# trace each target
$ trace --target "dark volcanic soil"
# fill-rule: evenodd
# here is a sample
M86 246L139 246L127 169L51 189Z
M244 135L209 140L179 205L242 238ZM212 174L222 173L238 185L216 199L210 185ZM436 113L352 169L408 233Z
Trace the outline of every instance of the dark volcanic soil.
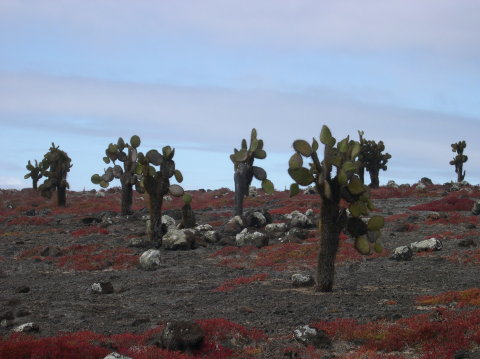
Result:
M90 330L101 333L140 332L169 320L215 318L222 317L249 327L256 327L273 336L290 334L297 326L319 321L353 317L365 322L381 318L396 319L423 312L415 303L415 297L478 286L478 267L457 264L442 258L459 249L457 240L445 240L443 250L423 256L415 255L412 261L404 262L393 261L385 257L373 258L365 257L362 261L337 264L335 285L333 293L315 293L312 288L293 288L290 277L296 270L279 271L260 268L234 269L217 265L219 260L210 256L222 246L210 245L189 251L162 251L163 261L161 268L155 271L145 271L135 268L126 270L82 271L65 270L48 261L16 258L23 251L37 246L64 247L74 244L101 244L108 247L126 247L126 235L143 232L146 226L139 215L126 218L114 217L108 235L94 234L82 237L73 237L70 232L87 226L80 221L88 215L73 215L59 214L52 223L41 226L19 225L7 226L5 222L0 225L4 235L0 237L0 314L9 311L16 313L23 310L26 315L15 318L18 324L33 321L39 325L42 336L54 335L60 331ZM450 225L422 225L429 212L409 211L407 207L437 199L441 197L378 200L374 202L384 216L401 213L415 213L419 217L409 222L420 225L418 229L407 232L391 231L399 221L389 222L383 232L384 244L387 250L422 239L429 235L445 231L466 232L465 224ZM258 273L269 273L267 280L242 286L228 292L211 291L227 280L242 276L250 276ZM93 282L111 281L115 293L106 295L92 294L90 288ZM214 211L225 211L225 209L196 211L198 224L209 222ZM1 327L0 334L5 335L11 331L11 327ZM29 286L28 293L18 293L21 286ZM59 234L44 230L58 228ZM139 255L146 249L133 249ZM392 305L385 305L389 301L394 301ZM275 222L282 218L276 215Z

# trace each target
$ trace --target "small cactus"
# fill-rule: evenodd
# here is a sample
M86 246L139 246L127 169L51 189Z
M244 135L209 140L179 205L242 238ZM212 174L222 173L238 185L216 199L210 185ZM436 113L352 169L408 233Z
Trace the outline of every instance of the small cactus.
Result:
M176 184L171 184L170 180L173 176L177 182L181 183L183 179L181 172L175 168L175 162L172 160L176 151L169 146L164 146L161 154L156 150L149 150L145 155L141 152L138 153L137 160L136 174L142 177L136 190L142 193L147 192L149 196L150 222L150 228L149 232L150 240L160 248L162 242L161 221L163 198L165 195L169 194L175 197L181 197L185 194L182 187ZM158 171L154 166L159 166Z
M66 189L70 187L66 179L71 167L72 167L71 160L67 153L59 149L53 142L51 147L44 157L40 164L42 174L47 178L42 185L40 185L38 189L43 197L51 198L53 192L57 190L57 202L59 206L66 206Z
M467 156L463 154L463 152L466 147L466 142L464 141L459 141L459 142L451 144L452 150L452 152L456 152L457 154L450 163L450 165L454 165L455 167L455 171L457 174L457 182L461 182L463 181L465 177L466 171L463 170L463 163L464 163L468 160Z
M243 215L243 199L249 194L249 188L254 177L262 182L262 189L268 194L274 193L274 187L272 182L268 180L266 171L262 168L253 165L255 159L265 159L267 155L263 147L263 140L257 138L257 133L256 129L252 129L250 143L248 146L246 139L241 140L241 150L234 149L234 153L229 156L234 165L235 197L235 215Z
M382 245L380 241L380 230L384 224L384 217L374 216L366 223L361 217L366 216L374 207L370 197L370 190L361 180L357 173L361 164L358 160L358 156L361 150L361 144L347 137L338 143L327 126L323 126L320 136L320 142L324 145L322 162L318 156L319 144L314 137L311 144L304 140L297 140L293 142L294 154L290 157L288 173L295 182L290 186L290 195L294 196L300 192L299 186L305 186L314 185L321 199L320 240L320 248L317 266L317 282L316 289L320 291L331 291L333 287L335 256L338 250L340 234L343 230L355 239L355 249L362 254L367 255L375 251L382 251ZM304 156L312 161L308 166L304 166ZM335 167L335 173L332 172Z
M196 221L195 219L195 215L191 207L192 197L190 194L186 193L182 197L184 204L182 207L182 213L181 228L191 228L195 227Z
M37 160L35 160L35 165L32 165L31 161L29 160L27 166L26 164L26 168L29 172L23 177L26 179L31 178L32 180L32 188L37 191L37 188L38 180L43 177L41 163L40 166Z
M379 174L380 170L387 170L387 163L391 156L389 153L383 153L385 146L383 141L376 142L372 140L365 140L363 137L364 132L359 130L361 149L358 157L361 165L358 171L361 180L364 181L363 174L365 169L369 172L371 181L370 186L372 188L379 188Z
M106 164L112 163L113 165L107 168L103 175L95 174L91 177L92 183L99 185L103 188L107 188L110 182L116 179L120 179L122 189L121 208L121 215L127 215L131 213L133 186L139 186L139 179L135 172L137 165L137 149L141 142L139 136L135 135L130 138L130 143L126 143L120 136L116 144L110 143L105 151L106 156L103 159ZM119 161L123 163L123 168L115 162Z

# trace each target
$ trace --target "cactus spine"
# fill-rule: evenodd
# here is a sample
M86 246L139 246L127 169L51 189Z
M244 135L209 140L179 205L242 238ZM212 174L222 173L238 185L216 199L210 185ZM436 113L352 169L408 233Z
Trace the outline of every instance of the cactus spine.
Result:
M35 165L32 165L31 161L29 160L27 166L26 164L26 168L29 172L23 177L26 179L31 178L32 180L32 188L37 191L37 188L38 180L43 177L42 170L42 165L40 162L40 166L37 160L35 160Z
M181 172L175 168L175 163L173 160L175 150L168 146L162 148L162 155L156 150L150 150L144 155L142 152L138 153L138 163L136 168L136 172L142 179L137 190L147 192L149 196L150 224L149 236L151 241L159 248L162 243L161 220L162 212L163 197L168 194L176 197L180 197L184 195L184 191L182 187L176 184L170 184L170 178L174 177L177 182L181 183L183 179ZM159 166L158 170L153 166Z
M49 150L45 155L40 165L42 170L42 174L47 178L42 185L40 185L38 189L43 197L51 198L53 192L57 190L57 202L58 206L66 206L66 189L70 187L66 179L71 167L72 167L71 160L67 153L61 150L52 143L52 145Z
M463 152L466 147L466 142L464 141L459 141L459 142L451 144L452 150L452 152L456 152L457 154L450 163L450 165L454 165L455 167L455 171L457 174L457 182L461 182L463 181L465 177L466 171L463 170L463 163L464 163L468 160L467 156L463 154Z
M323 126L320 135L320 141L324 146L322 162L317 153L320 145L314 137L312 144L302 140L297 140L293 142L294 153L290 159L288 173L295 182L290 187L291 197L301 192L299 186L307 186L314 184L321 199L320 244L317 266L317 277L316 290L325 292L332 291L334 279L334 272L335 258L338 250L340 232L345 231L355 238L355 249L365 255L382 250L380 239L380 230L384 224L384 217L374 216L366 223L361 219L361 215L367 215L373 208L368 187L364 185L356 173L361 164L357 159L361 149L360 143L352 140L348 137L337 143L327 126ZM308 167L304 167L303 160L304 156L312 161ZM331 173L335 166L336 174Z
M243 215L243 201L246 196L248 196L249 188L254 177L262 182L262 188L266 193L270 194L274 192L274 187L272 182L268 180L266 171L262 168L253 165L255 159L265 159L267 155L263 147L263 140L257 138L257 133L256 129L252 129L250 142L249 146L244 138L242 141L240 150L234 149L234 153L229 156L234 165L235 199L235 215Z
M135 173L137 165L137 149L141 142L140 138L135 135L130 138L130 143L126 143L121 137L118 139L117 144L110 143L105 152L106 155L103 159L106 164L113 163L113 166L108 167L102 176L98 174L94 174L91 178L92 183L100 185L103 188L107 188L110 182L116 179L120 179L122 191L121 204L121 215L128 215L132 213L131 209L133 192L132 190L134 185L138 186L139 180ZM123 168L119 165L115 161L119 161L123 163Z
M359 155L359 160L362 165L359 169L360 178L364 183L363 172L365 168L369 173L371 182L370 185L371 188L379 188L379 174L380 170L387 170L387 163L391 156L389 153L381 153L386 149L383 141L376 142L372 140L365 140L363 137L364 131L359 131L360 140L361 148Z

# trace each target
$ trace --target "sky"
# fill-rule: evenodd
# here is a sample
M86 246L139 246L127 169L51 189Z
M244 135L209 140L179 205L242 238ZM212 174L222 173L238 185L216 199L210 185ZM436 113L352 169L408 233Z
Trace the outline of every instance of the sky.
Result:
M4 149L0 161L0 188L22 188L31 186L31 181L23 178L28 160L41 160L53 141L71 157L73 165L68 178L72 190L99 188L90 182L91 174L103 172L106 166L102 160L106 146L121 137L127 140L136 133L143 140L139 150L161 149L165 145L174 146L176 167L183 172L185 189L233 187L233 166L228 157L254 127L264 142L268 157L255 163L264 168L279 191L291 184L287 171L293 140L318 138L323 124L328 125L337 139L358 138L357 130L363 130L367 139L384 141L387 152L392 155L386 171L380 173L380 182L414 183L425 176L438 183L456 180L456 175L449 163L454 155L449 144L462 140L467 142L466 180L476 185L480 182L480 30L480 2L476 0L229 0L0 0L0 140Z

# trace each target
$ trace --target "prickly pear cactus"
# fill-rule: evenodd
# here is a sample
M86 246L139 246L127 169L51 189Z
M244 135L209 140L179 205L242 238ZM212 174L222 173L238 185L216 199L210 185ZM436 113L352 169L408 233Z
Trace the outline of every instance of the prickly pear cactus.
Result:
M42 185L40 185L38 189L41 193L41 195L47 198L51 198L53 192L57 191L57 202L59 206L66 206L66 189L70 187L67 181L67 176L70 169L72 167L71 160L67 153L59 149L59 146L55 146L53 142L52 145L47 153L45 154L43 159L40 164L42 175L47 178Z
M195 227L196 224L195 215L191 207L192 197L189 193L185 193L182 198L182 199L184 203L182 207L182 213L181 228L191 228Z
M459 141L459 142L451 144L452 150L452 152L456 152L457 154L450 163L450 165L454 165L455 167L455 171L457 174L457 182L461 182L463 181L465 177L466 171L463 170L463 163L464 163L468 160L467 156L463 154L463 152L466 147L466 142L464 141Z
M363 174L362 172L364 167L369 172L371 181L370 186L372 188L379 188L379 174L380 170L387 170L387 163L391 156L389 153L383 153L385 146L383 141L376 142L372 140L365 140L363 137L363 131L359 131L361 148L358 158L362 165L359 169L360 176L363 182Z
M135 135L130 138L130 143L126 143L120 136L116 144L110 143L105 151L106 156L102 158L106 164L113 164L106 169L103 175L96 174L92 175L91 179L92 183L99 185L103 188L107 188L114 179L119 179L121 183L122 191L121 215L126 215L131 214L132 196L132 190L134 185L139 192L142 190L139 187L140 180L136 174L137 162L137 149L140 145L141 141L139 136ZM123 163L123 167L116 163L117 161Z
M248 195L250 185L254 177L262 182L262 189L268 194L274 193L274 186L272 182L268 180L266 171L262 168L253 165L255 159L265 159L267 155L264 149L264 145L263 140L257 138L257 133L256 129L252 129L251 133L250 144L247 144L246 138L242 140L240 150L234 149L234 153L229 156L234 165L235 197L235 215L243 215L243 198Z
M43 177L42 172L42 167L40 163L40 166L37 160L35 160L35 165L32 165L31 161L29 160L26 166L26 168L29 172L23 177L26 179L31 178L32 180L32 187L34 190L38 190L37 189L38 180Z
M141 152L138 153L137 160L136 174L142 177L138 186L149 194L150 223L150 229L149 233L151 242L159 246L162 244L161 222L161 212L164 196L169 194L175 197L182 197L184 194L184 190L180 185L169 183L172 176L179 184L184 180L181 172L175 168L175 162L172 160L176 151L169 146L164 146L161 154L155 149L148 151L145 155ZM156 166L160 167L157 170Z
M290 157L288 173L295 182L290 187L291 196L298 194L301 186L307 186L314 185L321 198L320 247L317 269L317 284L316 289L320 291L331 291L333 286L335 256L338 250L340 233L344 231L354 238L356 250L362 254L367 255L376 252L381 252L383 248L380 239L380 231L384 224L384 217L374 216L367 221L361 216L367 216L374 207L370 197L370 190L359 178L357 171L361 163L357 160L361 149L360 143L347 137L337 143L327 126L323 126L320 135L320 142L324 145L323 152L323 161L318 156L319 144L315 138L311 143L304 140L297 140L293 142L294 154ZM309 159L310 163L304 164L304 158Z

